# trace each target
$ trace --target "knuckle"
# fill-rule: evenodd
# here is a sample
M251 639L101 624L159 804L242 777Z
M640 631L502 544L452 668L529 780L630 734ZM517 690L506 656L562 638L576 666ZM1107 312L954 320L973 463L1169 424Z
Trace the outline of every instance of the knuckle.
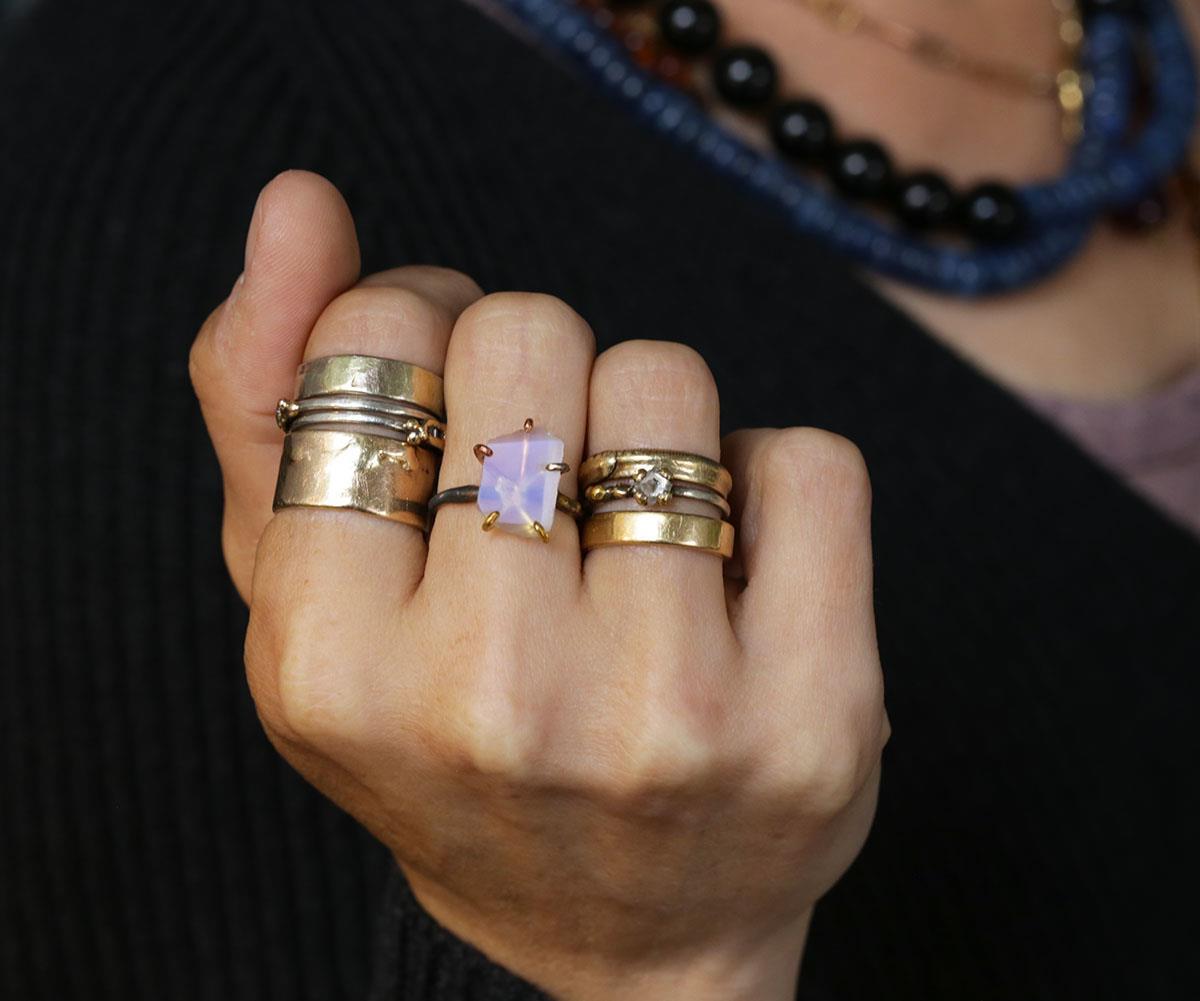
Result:
M810 743L799 778L801 799L808 813L822 817L832 817L841 813L853 800L865 779L862 754L858 744L843 737L827 737Z
M379 351L379 345L395 338L398 330L448 333L454 318L450 311L443 303L414 289L394 286L370 285L356 287L340 294L325 308L313 328L313 336L321 339L336 338L338 350Z
M260 717L269 729L293 742L315 747L323 747L353 739L361 726L363 707L347 670L344 655L336 653L339 645L331 642L303 616L282 616L271 610L262 611L258 603L253 606L245 651L247 677Z
M626 706L623 721L610 727L605 740L590 756L581 782L589 795L609 812L629 816L660 816L683 803L699 798L715 789L728 769L722 765L718 741L687 714L668 707L663 699L653 699L643 703L638 700L639 710L633 712Z
M489 781L519 784L527 780L531 773L535 751L526 729L514 721L510 706L501 704L494 700L475 700L460 709L453 743L452 760L460 774L477 777Z
M690 803L717 796L722 785L722 769L717 766L710 752L679 731L661 733L625 746L602 763L585 781L588 796L608 813L631 818L648 818L676 816Z
M765 444L762 457L766 489L789 495L801 494L808 497L826 497L839 507L860 510L869 509L871 492L870 480L865 460L860 450L846 438L831 432L813 428L789 428L778 432Z
M588 324L567 304L556 297L541 293L504 292L487 295L477 300L464 311L455 330L455 348L471 355L485 351L492 358L501 350L518 361L534 358L550 351L559 355L572 353L590 357L594 350L594 337Z
M717 386L711 371L701 355L689 346L675 342L640 340L624 342L606 350L597 358L594 378L605 387L605 393L627 391L635 394L643 401L662 401L683 414L711 408L717 399Z
M445 687L437 698L435 732L426 733L425 745L451 772L469 780L520 782L529 776L540 753L541 741L535 725L536 713L520 705L516 695L516 681L529 667L518 644L494 629L485 643L476 634L449 643L456 664L470 664L469 671L449 668L443 676L454 672L455 684Z
M224 302L212 311L201 327L189 350L187 362L189 378L194 392L202 403L207 399L219 377L216 360L213 350L213 340L215 328L225 307Z
M483 295L483 291L475 281L463 272L447 267L423 264L412 264L378 272L363 278L358 284L358 288L378 286L407 287L412 283L426 290L440 301L453 305L457 313Z
M409 267L413 273L437 287L443 298L456 303L458 313L475 301L483 297L484 293L476 281L463 272L450 268L433 265L414 265Z

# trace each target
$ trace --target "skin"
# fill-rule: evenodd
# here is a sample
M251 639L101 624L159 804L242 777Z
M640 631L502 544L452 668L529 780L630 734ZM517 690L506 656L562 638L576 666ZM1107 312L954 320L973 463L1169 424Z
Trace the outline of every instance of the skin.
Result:
M816 429L746 430L718 440L718 393L703 359L678 343L628 342L596 356L588 325L560 300L518 292L484 296L469 277L434 267L409 267L361 278L354 226L341 195L316 175L289 171L263 189L250 227L244 274L197 335L190 372L225 476L224 550L234 583L251 607L246 674L268 737L300 772L389 846L421 902L444 926L559 998L792 998L812 907L858 854L873 817L887 723L872 615L868 476L853 444ZM427 545L416 530L357 513L304 509L269 511L281 444L272 413L301 359L346 351L401 358L445 374L451 432L439 486L478 481L472 443L517 428L528 415L564 438L571 467L592 451L644 442L717 456L734 472L738 552L726 569L706 555L653 546L580 554L575 529L560 515L546 546L499 534L482 536L474 508L444 508ZM880 289L983 371L1012 387L1096 398L1129 396L1165 383L1197 362L1195 250L1177 215L1164 229L1134 241L1102 228L1077 263L1041 287L981 304L960 303L878 281ZM733 36L774 39L787 88L819 92L848 131L882 136L904 165L936 164L959 183L983 175L1019 180L1055 171L1065 155L1052 109L935 73L867 42L834 36L788 0L742 0L725 8ZM876 0L871 10L936 28L966 48L1035 65L1054 65L1045 0Z
M557 997L580 1000L623 998L769 999L791 997L814 902L843 874L866 838L875 808L881 751L889 735L873 621L868 477L860 453L846 440L815 429L747 430L719 440L717 389L701 357L679 343L627 342L596 357L590 328L565 304L548 296L510 292L484 296L469 278L443 269L411 266L359 280L354 225L338 192L316 175L290 171L262 191L250 229L244 275L200 331L191 354L191 374L226 480L224 547L232 579L251 607L245 666L260 717L271 741L300 772L389 846L425 908L446 927ZM443 508L427 545L419 531L365 514L317 509L270 510L281 437L273 425L273 402L288 393L300 359L351 352L397 357L444 373L450 430L440 486L479 481L472 443L518 428L528 415L563 438L572 468L593 451L644 442L721 457L734 474L739 553L730 579L717 557L668 547L606 548L582 557L574 525L560 515L547 545L481 529L474 506ZM576 494L573 472L561 489Z

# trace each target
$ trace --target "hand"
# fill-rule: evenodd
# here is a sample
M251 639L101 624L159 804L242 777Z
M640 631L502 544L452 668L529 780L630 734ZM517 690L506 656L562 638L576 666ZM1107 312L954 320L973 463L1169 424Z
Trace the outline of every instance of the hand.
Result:
M562 998L791 998L812 907L858 853L872 820L887 725L873 624L868 479L857 449L832 434L802 429L741 431L719 442L717 387L699 355L680 344L628 341L594 358L593 336L584 321L556 298L513 293L484 296L470 279L449 270L408 266L360 280L353 223L336 190L316 176L289 172L264 189L250 229L245 275L200 332L191 357L192 375L226 480L224 544L231 575L252 609L245 653L249 682L268 736L294 767L389 846L424 907L445 926L512 970ZM350 352L399 358L444 373L450 430L440 486L479 482L472 444L520 427L527 415L563 439L572 471L594 450L648 445L719 455L734 474L738 555L724 580L720 558L670 547L608 547L582 557L572 521L559 514L547 545L497 533L483 535L474 506L446 506L439 512L428 546L417 530L357 512L292 508L270 515L281 438L271 416L301 359ZM562 478L563 492L576 494L573 471Z

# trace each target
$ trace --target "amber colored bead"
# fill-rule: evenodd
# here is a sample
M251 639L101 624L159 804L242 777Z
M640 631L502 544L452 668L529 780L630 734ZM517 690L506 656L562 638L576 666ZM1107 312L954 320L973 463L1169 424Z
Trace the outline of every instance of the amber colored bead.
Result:
M695 83L691 66L676 56L668 53L661 56L654 67L654 72L664 81L682 90L689 91L694 89Z

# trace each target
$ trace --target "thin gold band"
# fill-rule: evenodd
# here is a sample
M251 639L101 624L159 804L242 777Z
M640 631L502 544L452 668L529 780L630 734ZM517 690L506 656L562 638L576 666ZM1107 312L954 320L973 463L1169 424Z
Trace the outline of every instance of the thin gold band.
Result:
M399 442L392 438L363 432L302 427L285 436L273 510L299 506L359 510L425 530L427 515L427 501L433 491L437 469L437 455L427 449Z
M584 551L610 545L657 544L680 546L695 549L728 558L732 555L734 546L734 528L731 523L715 518L678 512L640 511L616 511L593 514L583 523L582 546Z
M654 449L628 449L599 452L586 459L579 470L579 482L582 489L607 480L633 478L642 470L658 468L673 481L682 481L710 489L724 497L729 495L732 485L732 477L728 470L712 459L692 453Z

